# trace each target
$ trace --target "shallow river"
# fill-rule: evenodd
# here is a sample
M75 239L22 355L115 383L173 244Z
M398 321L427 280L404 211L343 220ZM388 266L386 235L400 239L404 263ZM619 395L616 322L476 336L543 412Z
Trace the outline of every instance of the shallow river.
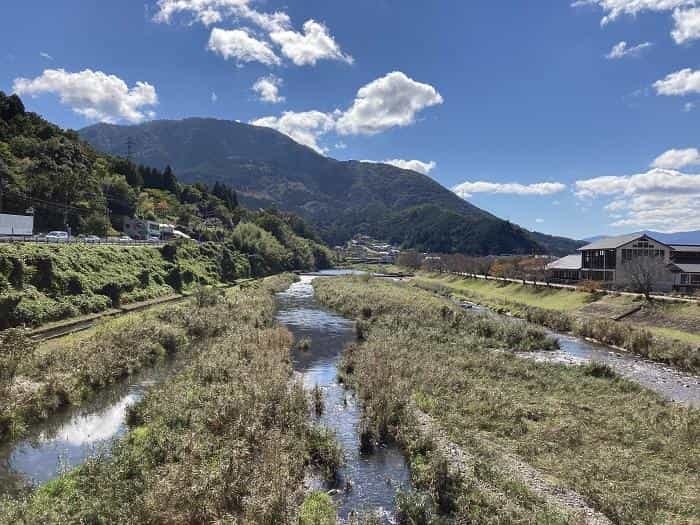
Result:
M298 350L294 353L294 368L303 378L304 383L309 390L318 384L323 393L324 411L318 422L333 430L344 451L346 462L340 473L337 485L322 487L318 482L312 483L316 488L337 489L336 499L341 519L346 519L351 511L369 511L381 513L387 523L392 520L395 494L398 489L409 487L409 469L401 452L396 446L388 446L377 449L370 455L361 454L358 428L361 418L360 410L351 392L337 382L337 366L345 345L355 340L354 323L320 306L314 298L314 291L311 283L315 276L302 276L301 280L277 296L278 306L277 320L289 328L297 340L310 339L310 347L308 351ZM337 275L348 272L329 271L321 275Z
M695 407L700 406L700 377L677 370L669 366L627 353L568 334L546 330L548 334L559 340L560 349L555 351L527 352L518 353L523 357L535 359L541 361L568 364L583 364L594 361L607 364L622 376L632 380L656 392L673 401ZM516 318L502 315L482 306L469 303L460 303L474 313L484 313L512 320Z
M40 484L56 477L63 471L79 465L101 450L106 450L113 440L123 435L127 430L125 422L128 407L140 400L148 389L168 377L178 365L179 359L172 359L133 376L101 392L89 403L83 406L70 408L56 413L43 422L33 427L29 436L21 441L0 446L0 494L16 494L26 486Z

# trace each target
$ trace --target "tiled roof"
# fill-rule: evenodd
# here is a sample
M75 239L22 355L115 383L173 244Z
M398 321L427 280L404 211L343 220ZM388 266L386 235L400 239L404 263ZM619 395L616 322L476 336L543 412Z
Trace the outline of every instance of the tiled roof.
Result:
M582 265L582 258L581 254L572 254L574 255L569 255L552 262L546 266L547 269L570 270L577 270L581 269Z

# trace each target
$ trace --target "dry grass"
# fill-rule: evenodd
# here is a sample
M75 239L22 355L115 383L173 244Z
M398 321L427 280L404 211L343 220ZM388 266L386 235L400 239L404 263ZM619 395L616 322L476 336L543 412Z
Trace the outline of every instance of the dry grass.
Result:
M290 523L294 522L303 499L302 482L305 470L313 463L322 468L339 458L332 436L309 425L307 394L299 383L290 383L291 371L289 352L292 337L287 330L273 326L274 301L269 291L290 283L288 279L276 280L236 291L208 306L171 313L187 332L201 330L200 316L212 321L213 330L202 336L197 355L173 380L153 388L128 416L131 432L106 455L97 458L43 486L23 501L6 500L1 504L0 523Z
M347 354L343 369L346 379L356 384L370 423L377 435L388 434L406 443L419 484L427 488L435 505L440 506L442 497L452 502L451 516L469 523L567 523L513 477L500 469L498 449L512 452L562 485L578 492L615 523L696 523L700 521L700 412L674 405L642 387L595 367L573 367L535 362L487 348L504 348L501 341L478 337L470 327L469 314L456 318L449 303L424 291L382 281L347 278L316 281L318 298L345 314L363 318L364 341ZM477 459L472 474L456 481L439 474L441 457L433 457L431 445L412 435L414 425L406 408L412 402L435 419L453 440ZM439 486L448 487L441 495Z

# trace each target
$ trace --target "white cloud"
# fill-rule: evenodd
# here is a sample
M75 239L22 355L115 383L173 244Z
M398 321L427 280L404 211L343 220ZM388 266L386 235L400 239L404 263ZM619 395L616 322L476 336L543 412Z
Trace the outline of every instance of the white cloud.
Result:
M39 53L41 57L47 60L53 61L54 60L52 56L49 54L45 52L41 52Z
M262 77L257 80L252 87L252 90L258 94L260 100L265 102L276 103L284 102L286 97L279 95L279 89L282 84L282 79L273 75L267 75L269 76Z
M339 141L332 147L337 150L342 150L347 149L347 144L341 141Z
M242 47L246 49L255 48L254 56L266 56L265 60L254 59L269 65L280 63L278 56L271 58L273 44L279 47L281 54L298 66L314 65L320 60L335 60L353 63L353 58L342 51L339 45L324 24L311 19L307 20L302 27L302 32L294 31L289 14L280 11L269 13L260 12L250 7L251 0L159 0L157 4L158 10L152 20L162 23L171 23L177 14L188 14L195 21L208 25L221 22L229 18L239 25L244 21L253 24L265 32L270 42L251 37L249 31L243 28L227 31L229 38L236 38L237 48ZM241 60L241 62L249 62L254 60Z
M416 114L427 107L442 104L443 98L433 86L415 81L399 71L395 71L371 82L360 89L352 105L339 119L337 125L338 132L342 134L374 134L396 126L408 126L414 122Z
M192 15L194 19L206 25L209 25L221 21L224 16L235 15L239 9L247 5L250 0L158 0L156 5L158 10L154 17L155 22L169 23L173 20L174 16L180 14L188 14Z
M597 5L606 13L600 23L604 25L615 20L623 15L628 15L635 16L647 11L652 12L663 12L682 7L694 6L698 4L698 0L579 0L573 2L572 6L577 7L589 5Z
M693 8L691 9L678 9L674 11L673 16L675 25L671 34L676 43L682 44L692 40L700 39L700 8Z
M629 47L626 41L621 41L612 48L610 52L606 56L607 59L620 59L626 57L635 57L640 55L643 50L652 46L653 44L649 42L645 42L634 46Z
M658 229L666 231L700 228L700 216L697 212L700 207L700 175L682 173L677 170L654 168L647 172L625 176L608 176L576 181L576 194L583 199L608 198L612 199L604 208L615 214L613 226Z
M269 34L271 40L280 46L282 54L291 60L296 66L314 65L320 60L337 60L352 63L354 58L343 53L334 39L329 33L326 26L313 20L307 20L303 26L303 33L290 30L276 30Z
M549 195L561 192L567 188L565 184L554 182L542 182L529 184L525 185L520 183L496 183L485 181L466 181L452 188L453 192L465 199L470 197L475 193L510 194L525 196L542 196Z
M216 93L214 92L212 92L211 95L211 101L212 103L216 103L218 101L218 97Z
M684 112L688 112L692 111L695 107L697 105L693 102L688 102L684 104L683 110Z
M696 148L688 148L686 149L670 149L659 156L652 162L651 166L655 168L680 169L687 166L700 164L700 151Z
M375 134L395 126L406 126L415 122L415 115L423 108L442 103L443 99L432 86L414 81L401 72L393 72L368 84L360 89L352 106L346 111L336 110L330 114L314 110L300 113L286 112L280 117L268 116L256 120L251 123L275 128L287 134L297 141L321 152L326 151L316 143L319 136L333 131L342 135Z
M45 93L57 93L62 103L70 106L73 110L91 120L114 122L121 120L132 122L138 122L154 116L153 111L144 111L143 107L157 104L158 100L155 88L151 84L139 81L131 88L119 77L88 69L77 73L71 73L61 69L47 69L39 76L33 79L20 78L14 79L13 90L20 95L36 96Z
M335 123L332 115L317 111L298 112L286 111L279 117L268 116L249 122L254 125L268 127L275 129L289 136L297 142L311 148L320 153L324 153L325 149L320 146L317 141L318 137L333 129Z
M655 82L653 85L659 95L673 96L676 95L684 95L696 93L700 93L700 70L694 70L687 68L667 75L664 79Z
M535 221L536 223L541 224L545 222L544 219L540 218L536 218Z
M234 58L238 63L253 62L257 61L266 65L278 65L281 63L280 59L266 42L262 41L250 36L245 30L238 29L228 30L213 27L208 44L208 49L219 54L225 59Z
M429 174L436 166L436 162L434 161L425 162L418 160L390 159L382 161L383 163L395 166L402 169L415 171L425 175Z

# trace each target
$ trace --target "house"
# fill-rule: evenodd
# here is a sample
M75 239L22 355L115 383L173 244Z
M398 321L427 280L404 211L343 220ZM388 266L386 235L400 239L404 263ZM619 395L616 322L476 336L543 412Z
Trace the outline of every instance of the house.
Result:
M566 256L547 264L545 268L550 281L562 283L569 283L579 281L581 277L582 257L580 253Z
M162 238L172 237L174 226L153 221L136 218L125 218L123 227L124 233L134 239L147 240L155 237Z
M596 281L615 287L622 287L629 281L630 271L629 263L640 257L658 258L663 269L659 271L654 284L654 290L666 292L674 290L689 292L700 289L700 245L667 245L645 234L638 233L629 235L600 239L580 248L578 255L570 255L549 264L546 268L551 279L564 281L587 280Z

